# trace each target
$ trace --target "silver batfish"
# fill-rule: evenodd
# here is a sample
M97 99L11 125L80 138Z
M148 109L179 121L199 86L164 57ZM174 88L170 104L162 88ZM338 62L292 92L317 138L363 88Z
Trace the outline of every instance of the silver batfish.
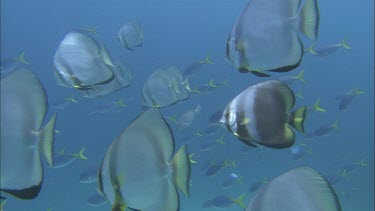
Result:
M1 82L1 162L0 188L2 191L22 199L32 199L38 196L42 186L43 180L43 167L40 154L43 154L50 166L52 166L53 156L53 149L54 131L56 117L55 113L43 128L42 126L47 110L47 95L42 85L39 80L31 71L24 69L17 69L2 77Z
M225 124L226 128L239 139L248 145L255 146L254 143L260 144L272 148L286 148L291 146L294 142L295 136L293 131L289 125L301 132L305 131L303 125L306 113L306 107L302 107L292 112L290 112L295 103L295 97L293 92L285 84L280 81L274 80L259 83L249 87L239 94L229 103L224 111L220 122Z
M98 175L98 189L112 205L112 211L122 211L128 208L145 211L175 211L179 210L179 197L177 188L188 196L188 192L190 173L190 163L188 154L185 145L180 148L172 159L174 148L174 139L170 128L157 109L152 108L145 111L122 132L118 138L116 138L110 146L102 162Z

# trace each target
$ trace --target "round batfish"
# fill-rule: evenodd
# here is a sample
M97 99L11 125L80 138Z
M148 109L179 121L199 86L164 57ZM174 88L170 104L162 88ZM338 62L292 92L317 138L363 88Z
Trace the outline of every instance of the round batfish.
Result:
M139 22L134 21L136 22L130 22L126 24L121 27L118 33L118 38L120 42L126 49L130 50L134 50L135 47L139 47L143 45L143 31L139 23Z
M190 109L182 114L179 119L177 123L178 128L184 128L190 126L193 122L198 112L199 113L201 110L201 106L198 104L195 109Z
M102 162L98 175L98 189L106 198L112 206L112 211L119 211L128 208L145 211L175 211L179 210L179 196L177 188L187 195L188 195L190 172L190 161L185 144L172 156L174 149L174 139L170 127L161 115L158 109L152 108L147 110L143 113L124 130L113 142L110 146Z
M21 199L32 199L38 196L42 186L43 180L43 165L40 157L42 153L51 167L53 163L53 145L56 115L54 114L43 128L42 124L45 120L48 106L46 93L38 78L30 71L26 69L16 69L1 77L1 145L1 152L0 191L5 192Z
M270 181L270 182L261 188L258 192L251 200L245 211L273 211L277 210L298 211L341 211L340 203L334 190L327 180L316 171L309 167L299 167L288 171Z
M295 68L300 64L303 54L303 46L298 31L302 32L308 37L313 40L317 38L319 22L319 13L317 0L306 0L303 5L299 0L250 0L247 4L238 18L228 38L226 56L227 58L239 72L245 73L250 72L258 76L263 77L269 76L262 71L273 71L282 72L289 71Z
M142 100L144 105L151 107L163 107L174 104L180 101L185 100L189 98L190 85L188 80L183 80L183 76L179 70L175 67L171 67L167 69L158 69L153 72L147 79L143 86Z
M115 76L110 66L114 66L112 63L108 53L104 47L100 49L97 43L94 39L87 35L76 31L72 31L66 35L64 39L60 44L56 51L54 58L54 66L55 78L60 85L76 88L80 90L88 90L92 87L90 86L107 84L113 80Z
M290 125L300 132L304 132L303 124L306 112L306 107L302 107L292 112L290 112L295 103L295 97L293 91L287 86L280 81L274 80L262 82L249 87L238 95L229 103L224 111L220 122L225 124L226 128L240 140L245 143L251 146L256 146L254 143L260 144L272 148L286 148L293 145L295 137L293 130L288 126Z

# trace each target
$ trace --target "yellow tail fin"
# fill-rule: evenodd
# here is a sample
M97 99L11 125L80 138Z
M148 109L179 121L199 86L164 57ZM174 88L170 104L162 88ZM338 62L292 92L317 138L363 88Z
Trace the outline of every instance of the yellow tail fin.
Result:
M238 205L242 208L245 209L246 208L242 201L246 194L245 193L241 195L236 199L232 199L233 202Z
M351 48L348 44L346 39L343 39L339 45L337 46L341 46L346 49L351 49Z
M24 51L22 52L21 53L17 58L15 58L16 61L24 64L29 64L24 58L25 51L24 53Z
M85 149L85 147L84 147L78 152L80 153L73 154L71 155L77 157L81 159L86 160L88 159L83 153Z
M173 171L172 176L175 185L187 196L189 196L189 187L190 173L191 169L189 156L187 152L186 145L183 145L177 152L172 159L171 163Z
M316 102L314 104L313 109L317 111L325 112L326 110L324 108L320 107L320 98L318 98Z

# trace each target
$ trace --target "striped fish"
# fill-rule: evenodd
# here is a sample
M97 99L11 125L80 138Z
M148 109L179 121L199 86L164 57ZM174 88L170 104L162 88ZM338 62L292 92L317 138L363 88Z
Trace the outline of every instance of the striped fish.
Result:
M290 113L291 110L295 103L295 97L293 91L281 81L274 80L271 80L248 87L229 103L224 111L220 122L225 124L226 128L240 140L251 146L256 146L254 143L260 144L272 148L286 148L293 145L295 137L293 130L288 126L290 125L300 132L304 132L303 124L306 112L306 107L302 107Z

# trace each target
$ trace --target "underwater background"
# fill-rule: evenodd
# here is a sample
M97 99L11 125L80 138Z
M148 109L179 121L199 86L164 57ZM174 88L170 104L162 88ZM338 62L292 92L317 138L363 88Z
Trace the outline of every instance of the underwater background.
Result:
M44 184L38 198L31 200L18 200L10 197L4 206L4 210L14 211L51 209L55 211L86 210L111 210L108 203L97 207L89 206L85 200L96 191L96 183L84 184L79 181L80 173L89 168L98 168L107 148L123 129L127 127L142 111L142 87L148 76L157 68L175 66L181 70L209 54L214 64L207 64L189 78L192 88L209 83L212 78L217 84L227 80L227 84L198 95L193 95L187 100L161 109L163 116L180 115L199 104L201 108L190 127L180 129L171 121L167 120L173 131L177 148L186 143L190 154L195 153L193 158L197 163L192 165L190 198L181 197L181 210L214 210L218 208L202 208L203 203L219 194L235 198L245 193L244 205L255 195L248 190L254 183L269 180L294 167L307 165L317 170L327 178L335 177L334 188L339 198L343 210L364 211L374 210L374 21L374 0L354 1L319 1L320 19L319 36L315 46L338 44L345 38L352 49L341 49L325 57L319 57L305 52L302 62L298 68L286 73L274 73L270 78L277 79L284 76L295 76L303 69L306 82L296 81L289 87L301 96L296 98L296 107L304 105L311 106L320 98L320 104L327 112L312 111L307 113L305 131L312 131L323 126L338 123L338 128L323 136L304 137L302 133L296 133L296 145L303 144L309 149L300 159L294 160L290 149L257 148L244 152L244 145L226 130L221 129L211 135L194 135L198 131L203 131L208 127L210 116L218 110L223 110L229 101L247 87L266 80L251 74L241 74L225 60L226 41L234 23L246 4L246 0L199 1L195 0L160 0L146 1L114 0L48 1L2 0L1 5L1 59L13 58L25 51L25 59L30 63L25 66L36 74L46 89L49 105L48 120L53 112L57 112L56 134L55 151L63 149L70 153L77 153L83 146L88 160L77 160L63 168L45 168ZM133 77L130 87L100 98L91 99L81 97L78 91L57 85L53 75L53 57L59 44L67 33L75 29L96 27L97 33L94 38L105 45L114 59L120 60L129 67ZM143 28L144 40L143 46L133 51L127 51L118 43L117 35L119 28L126 23L137 20ZM225 159L236 162L236 166L223 167L215 176L206 176L202 173L201 166L212 161ZM355 97L345 110L340 110L337 96L347 94L351 89L359 90L365 93ZM244 178L229 188L223 188L221 183L232 172ZM218 143L209 149L202 149L202 144L218 139L224 135L223 143ZM77 102L59 108L72 94ZM126 106L114 108L110 104L121 99ZM244 210L234 204L224 210ZM303 37L305 49L313 43Z

